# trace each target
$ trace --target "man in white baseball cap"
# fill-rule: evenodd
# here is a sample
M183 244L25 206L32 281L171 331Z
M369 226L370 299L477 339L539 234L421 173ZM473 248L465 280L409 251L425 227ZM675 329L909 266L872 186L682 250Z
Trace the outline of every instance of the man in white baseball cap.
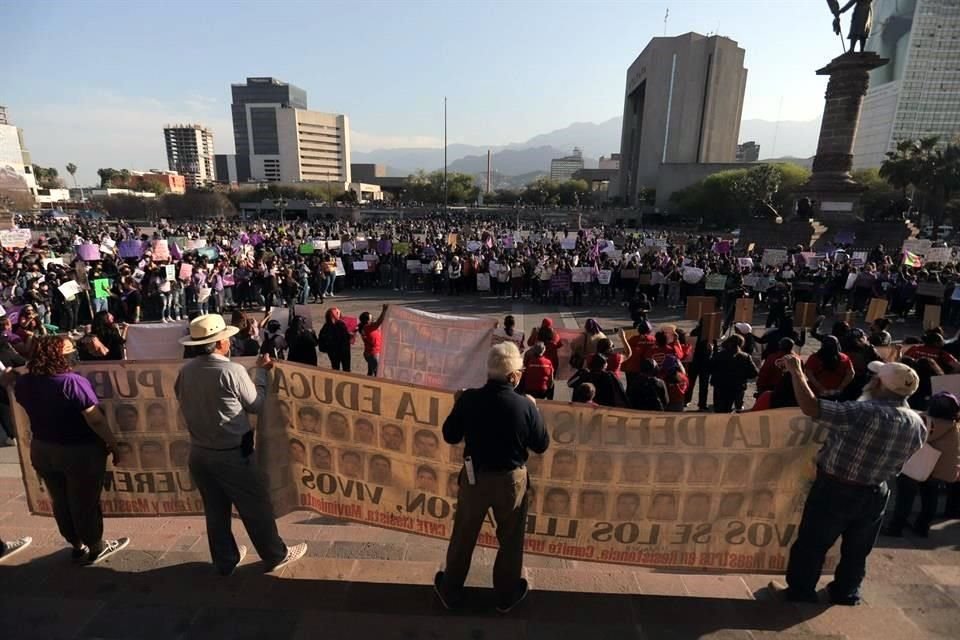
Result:
M841 558L827 592L831 604L855 605L860 602L860 592L868 557L880 532L889 495L887 480L897 475L911 455L923 445L928 431L923 419L907 405L907 400L919 387L919 378L912 369L901 363L871 363L868 368L874 375L864 388L863 394L857 402L840 402L817 398L807 381L801 361L795 354L787 354L781 361L790 375L795 396L802 413L828 427L826 439L817 456L817 477L808 494L797 538L791 549L786 575L786 596L791 601L818 602L816 588L828 550L842 537Z
M209 545L213 563L221 575L230 575L245 557L246 548L237 544L231 530L231 509L235 506L253 544L269 571L274 571L303 557L308 549L305 542L288 548L278 533L268 488L263 473L247 460L253 452L253 431L246 413L258 413L266 395L267 378L266 372L273 364L268 354L259 356L254 382L242 365L229 361L230 338L238 332L238 327L227 326L222 316L214 313L195 318L189 325L190 335L179 340L185 346L198 347L201 353L182 367L175 384L175 392L190 434L191 446L188 465L191 475L203 499Z

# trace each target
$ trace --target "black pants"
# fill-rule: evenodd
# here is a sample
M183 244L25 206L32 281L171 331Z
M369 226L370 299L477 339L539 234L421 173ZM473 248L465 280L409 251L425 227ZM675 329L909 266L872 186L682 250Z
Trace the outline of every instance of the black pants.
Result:
M912 512L914 501L919 492L921 499L921 511L914 524L916 530L928 529L936 514L938 491L940 482L933 480L928 480L924 482L919 482L902 474L897 477L897 490L894 511L894 516L891 522L891 528L901 529L907 524L907 520Z
M689 382L685 396L685 402L690 404L694 395L694 388L699 378L698 409L702 411L707 409L708 403L708 399L710 375L709 372L709 363L702 363L692 362L688 369Z
M854 601L859 600L861 584L865 575L866 560L874 545L880 530L889 495L886 483L876 486L855 486L839 482L820 473L808 494L797 538L791 549L786 575L790 597L805 600L815 598L816 586L821 574L826 554L838 538L842 537L840 560L830 587L831 598L835 600Z
M231 527L231 508L235 507L258 554L267 566L276 565L286 557L287 549L278 533L266 478L251 456L244 456L240 448L218 451L192 446L189 458L189 471L203 500L209 546L213 563L220 572L229 572L240 560L239 552Z
M351 358L349 352L343 353L334 353L330 352L328 356L331 366L335 370L341 370L345 372L351 372Z
M31 463L43 482L52 502L54 516L61 534L67 542L74 546L85 545L93 551L102 548L103 522L100 500L106 466L106 452L103 444L63 445L35 440L31 443Z
M378 373L379 363L377 355L364 354L364 358L367 364L367 376L376 377Z

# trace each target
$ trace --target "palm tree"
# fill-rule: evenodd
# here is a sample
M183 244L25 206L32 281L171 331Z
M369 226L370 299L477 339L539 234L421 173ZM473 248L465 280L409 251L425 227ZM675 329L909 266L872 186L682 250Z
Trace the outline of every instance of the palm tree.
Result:
M77 166L71 162L66 165L66 170L71 176L73 180L76 189L78 186L77 180L75 175L77 170ZM84 200L84 196L82 188L80 188L80 199L82 203Z

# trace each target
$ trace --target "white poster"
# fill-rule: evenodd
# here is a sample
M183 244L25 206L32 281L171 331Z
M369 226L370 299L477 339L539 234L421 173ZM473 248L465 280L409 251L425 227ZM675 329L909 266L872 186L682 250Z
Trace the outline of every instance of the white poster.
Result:
M128 360L157 360L170 359L181 360L183 356L183 346L178 343L179 339L187 334L187 326L185 322L171 324L133 324L128 326L126 349L126 356Z
M490 281L490 273L477 273L477 291L490 291L491 286Z
M464 366L465 363L485 363L492 339L494 322L489 319L436 314L410 308L391 305L387 310L382 329L384 336L380 375L386 379L414 383L436 388L457 389L482 386L486 381L486 366Z

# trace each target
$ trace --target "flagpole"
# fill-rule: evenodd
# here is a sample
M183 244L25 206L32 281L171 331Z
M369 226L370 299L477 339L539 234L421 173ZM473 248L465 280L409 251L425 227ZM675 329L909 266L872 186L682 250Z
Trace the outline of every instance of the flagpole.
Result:
M445 95L444 100L444 170L443 174L444 190L444 211L446 214L448 207L448 192L447 169L447 98Z

